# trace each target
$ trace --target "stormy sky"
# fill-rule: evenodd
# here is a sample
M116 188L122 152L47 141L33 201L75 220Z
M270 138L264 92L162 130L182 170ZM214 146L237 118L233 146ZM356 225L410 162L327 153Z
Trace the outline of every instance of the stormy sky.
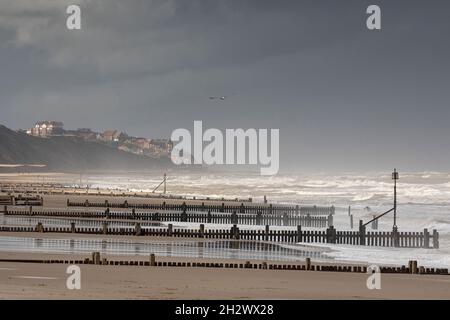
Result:
M287 1L237 0L63 0L0 0L0 123L15 129L31 127L38 120L60 120L69 128L89 127L98 130L117 128L135 136L168 137L175 128L193 128L193 120L203 120L204 128L280 128L280 170L322 171L389 170L395 166L404 170L450 170L450 1L306 0ZM66 28L66 6L79 3L82 11L82 29L74 32ZM371 4L380 5L382 13L382 30L373 32L366 28L366 7ZM208 99L208 96L228 96L224 101Z

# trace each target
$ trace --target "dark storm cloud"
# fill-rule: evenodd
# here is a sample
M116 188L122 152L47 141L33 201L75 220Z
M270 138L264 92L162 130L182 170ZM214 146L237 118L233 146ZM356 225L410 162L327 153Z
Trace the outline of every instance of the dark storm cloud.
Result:
M290 168L321 170L380 169L395 165L419 170L448 169L449 145L449 45L450 23L448 17L450 6L446 1L309 1L190 0L130 1L111 0L79 1L82 11L82 31L68 31L65 27L65 7L77 1L26 0L0 1L0 122L15 128L24 128L41 119L63 120L67 127L121 128L136 136L169 136L173 129L181 127L191 128L194 120L203 120L206 127L230 128L243 127L280 128L281 144L281 169ZM382 9L382 31L368 31L365 27L365 10L369 4L379 4ZM230 95L229 99L219 102L208 100L209 95Z

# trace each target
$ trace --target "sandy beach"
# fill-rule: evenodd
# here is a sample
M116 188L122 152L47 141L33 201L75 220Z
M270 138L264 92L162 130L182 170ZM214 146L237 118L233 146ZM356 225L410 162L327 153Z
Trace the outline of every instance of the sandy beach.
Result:
M381 290L369 290L366 286L367 274L329 273L303 271L255 270L234 270L191 268L106 266L81 265L81 290L67 290L66 285L66 265L49 265L22 263L0 263L0 299L7 299L209 299L450 299L450 278L446 276L382 275Z

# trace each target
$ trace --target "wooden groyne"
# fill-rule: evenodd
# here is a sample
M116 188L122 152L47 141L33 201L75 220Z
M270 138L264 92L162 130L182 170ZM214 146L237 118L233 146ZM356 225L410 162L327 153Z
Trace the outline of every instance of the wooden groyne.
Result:
M43 198L38 195L37 196L21 195L16 196L10 195L0 195L0 205L7 206L43 206L44 202L43 203Z
M209 212L231 213L235 212L240 213L251 213L256 214L260 212L263 214L281 214L285 213L298 215L325 216L334 215L335 211L335 207L307 206L303 206L297 205L293 206L287 205L275 205L271 204L265 205L246 205L242 203L239 205L230 205L223 202L219 205L203 204L189 204L185 202L178 204L168 203L164 201L161 203L148 204L136 203L130 203L126 200L120 203L116 202L112 203L107 200L103 202L90 202L88 199L83 202L78 202L67 199L67 207L84 207L107 208L128 208L148 210L165 210L187 212Z
M205 229L205 225L201 224L199 229L194 229L174 228L172 224L168 224L168 228L142 228L140 223L136 223L134 227L110 228L107 222L103 222L102 227L98 228L79 228L72 222L70 228L66 227L44 227L42 223L38 223L35 227L24 227L4 226L0 227L0 232L30 232L67 233L117 235L191 238L220 239L266 241L288 243L310 243L341 244L365 246L411 248L439 248L439 233L435 230L431 233L426 229L421 232L366 232L363 227L358 231L338 231L332 226L323 231L313 230L303 230L302 226L298 226L296 230L272 230L269 225L266 225L264 230L242 230L235 225L228 229Z
M89 189L77 187L71 187L60 184L55 184L23 183L24 184L14 183L12 184L4 183L0 185L0 192L11 194L28 194L51 195L93 196L106 197L127 197L140 198L157 199L180 200L189 200L231 202L240 202L249 203L253 202L253 198L233 198L217 197L195 196L178 195L174 194L150 193L141 191L139 192L133 192L116 189L101 189L97 188L93 189Z
M155 255L151 254L147 261L139 260L109 260L106 258L102 258L100 252L92 252L91 257L79 260L71 259L0 259L0 262L15 263L63 264L74 265L92 265L115 266L157 267L197 268L211 268L242 269L274 270L287 271L306 271L329 272L364 273L371 271L370 266L335 264L315 264L307 257L305 263L300 264L284 263L269 263L264 261L257 263L249 261L238 263L231 262L227 263L221 262L163 261L157 261ZM379 272L385 274L405 274L428 275L449 275L449 268L431 268L418 265L417 260L409 260L408 266L404 265L400 266L379 266Z
M255 214L248 213L244 214L239 214L235 212L230 214L226 213L196 212L184 212L180 213L176 212L138 212L134 209L130 212L114 212L107 209L103 212L96 212L43 210L35 211L31 206L29 210L14 210L8 209L5 205L4 210L5 215L12 216L62 217L73 218L86 218L107 219L148 221L163 222L178 222L201 223L228 224L257 225L288 226L293 226L302 225L303 227L320 228L325 228L333 224L333 216L329 215L328 217L324 216L298 215L286 213L280 214L263 214L259 212Z

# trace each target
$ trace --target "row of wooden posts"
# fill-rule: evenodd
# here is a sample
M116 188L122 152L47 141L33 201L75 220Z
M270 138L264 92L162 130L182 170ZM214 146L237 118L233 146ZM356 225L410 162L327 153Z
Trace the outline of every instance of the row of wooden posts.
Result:
M30 205L29 210L9 210L7 206L3 206L5 215L18 216L68 217L73 218L91 218L150 221L173 222L207 223L224 224L261 225L292 226L303 225L303 227L322 228L333 225L333 215L325 216L297 215L288 213L278 214L264 214L260 211L255 214L239 214L235 212L230 214L226 213L196 212L184 212L180 213L166 212L137 212L134 208L129 212L113 212L108 208L103 212L62 211L44 210L35 211Z
M360 231L337 231L332 225L323 231L311 230L303 230L301 226L297 226L297 230L271 230L269 225L266 225L264 230L242 230L234 224L230 229L205 229L205 225L201 224L199 229L175 229L171 223L167 228L142 228L140 223L136 223L134 228L109 228L107 222L104 221L101 228L77 228L73 221L70 228L45 227L40 222L35 228L29 227L16 227L6 226L0 227L0 231L31 232L47 232L70 233L125 235L171 237L196 238L223 239L267 241L290 243L326 243L368 246L391 247L424 248L439 249L439 233L435 230L431 233L426 229L421 232L366 232L365 227L360 220Z
M32 184L16 185L17 184L10 185L4 184L0 186L0 192L10 194L32 194L55 195L73 195L75 196L80 195L118 197L152 198L161 199L159 198L179 200L197 200L231 202L253 202L253 197L245 198L227 198L223 197L219 198L200 196L188 196L169 194L158 193L130 192L125 192L121 190L101 189L98 188L94 189L90 189L75 187L68 187L60 185L53 186L47 185ZM71 191L73 190L81 190L79 191Z
M61 264L82 265L84 264L93 265L124 266L159 267L216 268L247 269L272 270L279 270L292 271L296 270L303 271L344 272L361 273L371 273L376 271L382 273L422 274L431 275L449 275L448 268L430 268L422 266L418 266L417 260L410 260L407 266L381 266L378 270L374 270L371 266L351 265L345 265L313 264L310 258L306 258L305 263L301 264L269 263L265 261L257 263L249 261L242 263L229 262L229 263L218 262L162 261L157 261L155 254L150 254L148 261L140 260L109 260L106 258L102 258L100 252L92 252L91 257L79 260L55 259L0 259L0 262L29 263L56 264Z
M43 206L43 198L38 195L37 196L21 195L16 196L8 195L0 195L0 205L21 206Z
M203 204L188 204L184 202L181 204L166 203L165 201L161 203L155 204L130 203L126 200L121 203L110 203L107 199L103 202L98 202L94 203L87 200L80 202L71 201L67 198L67 207L89 207L112 208L131 208L138 209L161 210L166 210L188 212L208 212L206 211L225 213L231 213L235 212L242 213L256 213L260 212L264 214L279 214L286 213L300 215L323 215L325 216L334 215L335 211L335 207L306 206L272 205L274 204L262 205L246 205L242 203L239 205L227 205L223 202L219 205L214 205L202 203Z

